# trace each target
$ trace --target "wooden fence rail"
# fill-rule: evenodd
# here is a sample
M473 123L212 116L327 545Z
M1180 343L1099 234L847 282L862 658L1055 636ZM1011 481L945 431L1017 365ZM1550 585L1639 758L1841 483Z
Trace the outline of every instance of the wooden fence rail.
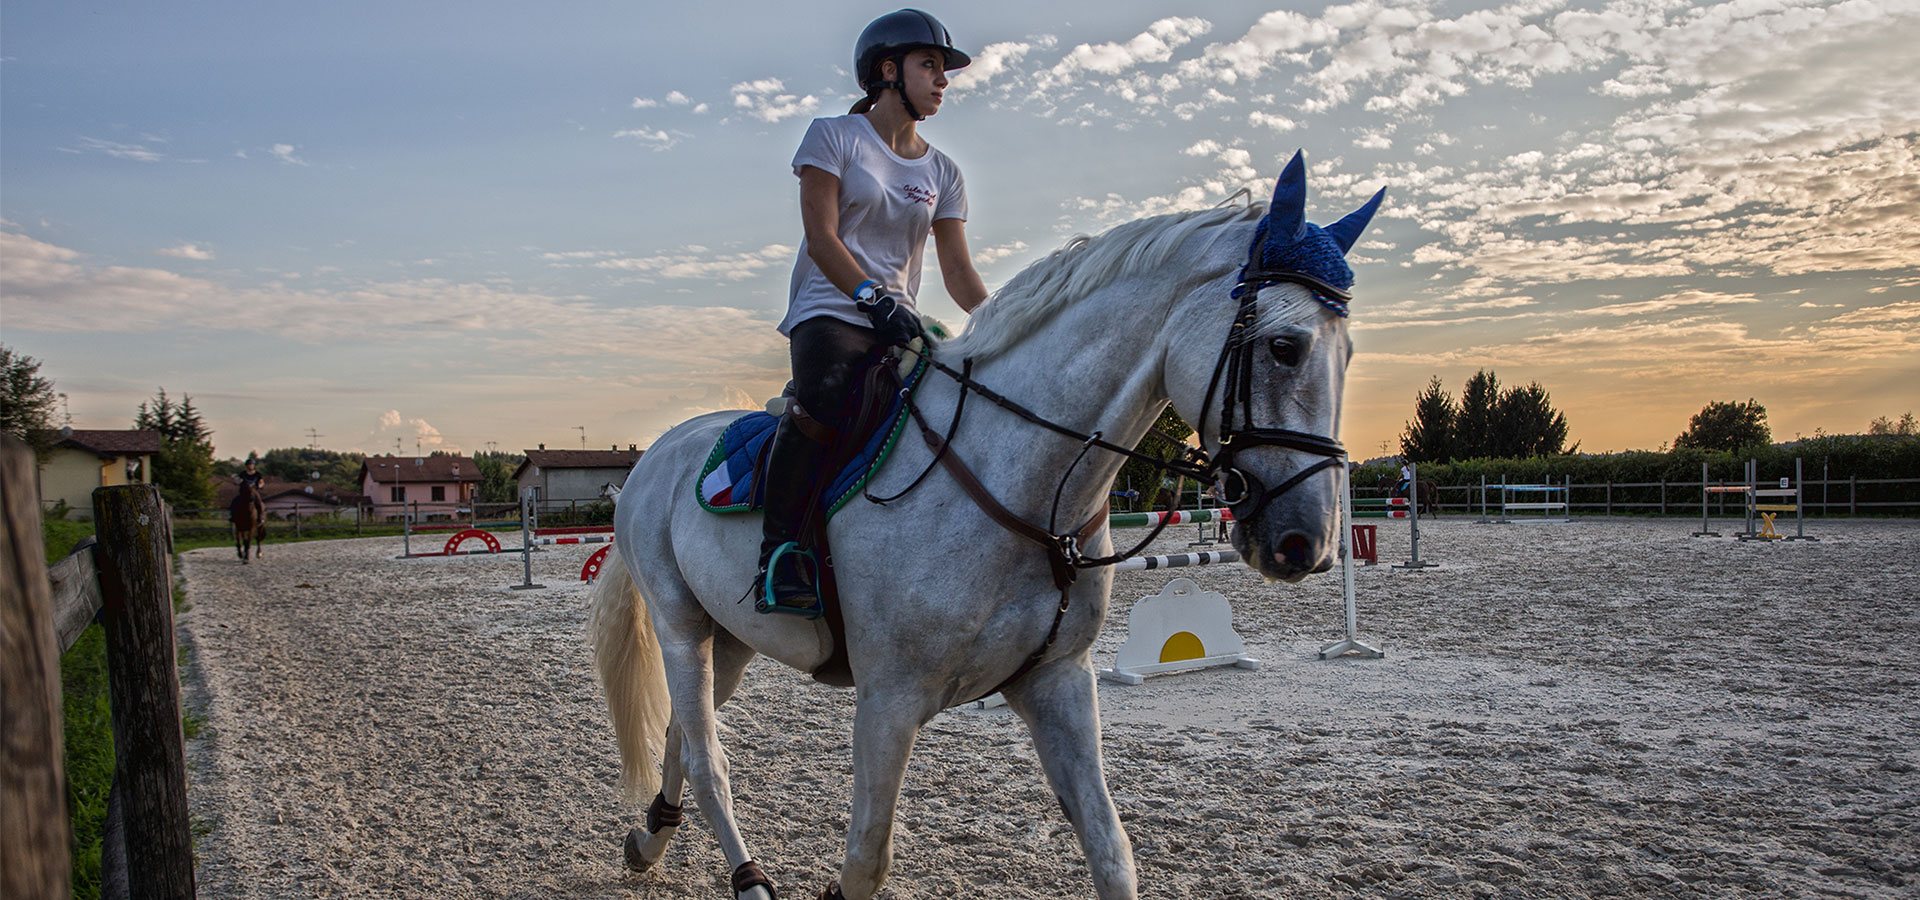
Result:
M32 450L8 435L0 438L0 638L0 821L0 898L70 896L70 835L63 764L59 659L99 613L106 633L115 763L103 860L103 895L115 898L189 898L195 894L178 675L172 615L171 540L167 512L156 488L148 484L100 488L93 495L96 536L50 570L46 565Z

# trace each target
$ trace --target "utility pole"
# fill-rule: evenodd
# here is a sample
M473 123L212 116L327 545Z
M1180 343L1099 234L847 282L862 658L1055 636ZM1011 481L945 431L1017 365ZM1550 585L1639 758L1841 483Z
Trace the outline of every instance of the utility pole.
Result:
M309 437L309 450L318 450L317 444L318 439L325 436L317 432L315 428L310 427L306 430Z
M581 445L583 450L587 449L587 439L585 425L577 425L572 427L581 432Z
M395 444L395 449L394 454L397 458L400 454L402 449L402 439L398 437L394 438Z

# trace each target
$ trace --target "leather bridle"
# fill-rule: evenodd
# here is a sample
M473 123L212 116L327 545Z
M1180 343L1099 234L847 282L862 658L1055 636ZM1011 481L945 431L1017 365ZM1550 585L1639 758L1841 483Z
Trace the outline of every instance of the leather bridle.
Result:
M1262 288L1291 283L1308 289L1317 301L1340 317L1347 317L1350 292L1296 271L1251 270L1243 266L1240 282L1231 293L1240 303L1203 400L1200 433L1204 435L1205 417L1225 379L1219 414L1218 452L1208 460L1202 450L1203 474L1220 486L1221 498L1239 521L1250 521L1262 513L1268 504L1321 470L1338 467L1348 454L1337 438L1286 429L1257 427L1253 423L1252 390L1254 353L1253 340L1258 320L1257 296ZM1324 457L1269 489L1255 476L1234 465L1237 455L1261 446L1274 446ZM1244 512L1240 508L1251 501L1252 509Z
M1299 271L1254 269L1249 262L1231 294L1240 303L1215 365L1196 432L1204 436L1205 418L1219 395L1219 453L1210 455L1203 447L1189 447L1179 458L1165 459L1105 441L1100 432L1082 433L1045 418L973 379L971 357L957 371L927 353L922 354L931 367L953 379L961 389L944 439L919 409L912 392L905 392L909 411L934 457L905 490L886 498L865 494L869 501L884 504L911 492L935 467L944 465L975 503L1002 527L1041 546L1047 552L1050 570L1060 595L1051 626L1041 646L989 694L999 692L1034 668L1055 642L1079 570L1115 564L1146 549L1171 519L1163 516L1142 542L1125 552L1099 558L1084 556L1080 547L1098 533L1108 513L1105 502L1092 518L1072 531L1059 531L1059 505L1073 471L1095 447L1154 464L1155 469L1219 485L1223 500L1239 522L1249 522L1262 513L1271 502L1322 470L1338 467L1348 454L1336 437L1253 425L1253 339L1258 325L1258 294L1263 288L1289 283L1307 288L1319 303L1343 318L1348 315L1349 292ZM1060 478L1047 529L1022 520L998 502L950 449L968 393L973 393L1041 427L1082 442L1081 453ZM1323 456L1271 489L1234 463L1239 454L1267 445Z

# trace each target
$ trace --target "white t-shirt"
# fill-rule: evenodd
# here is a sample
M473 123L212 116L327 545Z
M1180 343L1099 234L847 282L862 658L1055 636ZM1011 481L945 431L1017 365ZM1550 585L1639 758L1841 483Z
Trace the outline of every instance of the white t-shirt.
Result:
M932 147L918 159L904 159L893 152L863 114L814 119L791 164L797 177L804 166L812 166L840 178L839 237L868 277L883 283L902 304L913 309L921 279L923 251L933 222L942 219L967 219L967 204L962 173L949 157ZM789 309L778 330L787 335L801 321L823 315L858 325L870 324L849 296L833 285L813 263L804 240L791 277Z

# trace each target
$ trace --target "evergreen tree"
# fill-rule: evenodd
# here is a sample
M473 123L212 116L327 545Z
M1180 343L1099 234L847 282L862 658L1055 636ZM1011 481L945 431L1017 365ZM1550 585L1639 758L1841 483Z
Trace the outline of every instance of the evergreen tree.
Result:
M1735 402L1712 402L1691 418L1688 428L1675 438L1673 447L1713 450L1736 451L1744 448L1771 444L1770 429L1766 422L1766 409L1751 398L1743 404Z
M1414 419L1408 423L1400 438L1401 456L1414 462L1447 462L1453 459L1455 436L1455 420L1458 414L1453 398L1444 391L1440 377L1434 376L1426 390L1417 396Z
M1500 395L1497 376L1489 370L1479 370L1467 381L1461 396L1458 413L1454 420L1453 459L1485 458L1495 456L1494 436L1499 412Z
M11 434L32 446L37 453L44 454L54 443L54 412L58 397L51 382L39 374L41 362L34 358L16 353L10 348L0 344L0 432Z
M151 403L143 402L138 409L134 424L135 428L160 432L163 447L154 460L152 480L161 490L163 498L173 506L185 508L203 508L213 505L215 494L211 480L214 473L212 435L188 396L179 404L172 402L162 386Z
M1510 389L1500 398L1495 437L1495 449L1500 458L1522 458L1559 455L1564 452L1568 429L1564 415L1553 408L1549 394L1536 381L1526 387Z

